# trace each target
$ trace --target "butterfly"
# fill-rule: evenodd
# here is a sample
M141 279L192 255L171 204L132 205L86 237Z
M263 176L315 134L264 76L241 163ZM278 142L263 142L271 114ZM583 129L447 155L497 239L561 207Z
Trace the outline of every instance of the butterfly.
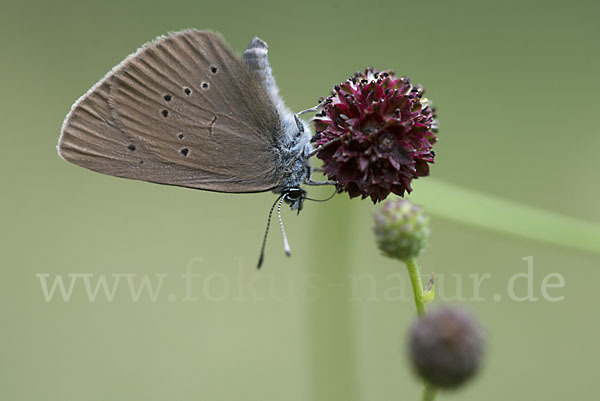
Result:
M269 212L269 221L276 203L279 211L284 200L294 210L301 211L306 194L301 184L333 184L312 181L310 159L319 150L312 148L310 127L298 115L318 110L319 106L293 114L284 104L272 74L267 55L267 43L255 37L241 57L237 56L219 35L210 31L185 30L160 37L145 45L117 65L74 104L64 121L57 148L60 156L71 163L108 175L157 183L219 192L238 193L273 191L279 196ZM287 255L289 247L281 224ZM266 232L259 262L260 268L266 237Z

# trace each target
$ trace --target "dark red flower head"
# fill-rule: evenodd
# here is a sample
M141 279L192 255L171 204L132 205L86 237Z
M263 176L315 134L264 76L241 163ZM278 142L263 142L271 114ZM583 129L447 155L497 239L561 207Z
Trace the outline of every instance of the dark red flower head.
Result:
M434 112L421 87L411 85L408 78L397 78L392 71L379 72L368 67L364 73L358 72L351 78L336 86L320 112L314 119L316 133L312 140L315 146L327 145L317 152L317 157L323 161L324 172L330 180L337 180L339 189L348 193L350 197L370 197L374 203L383 200L392 192L400 196L412 191L410 184L412 179L429 175L429 163L434 163L434 153L431 149L436 140L437 125Z

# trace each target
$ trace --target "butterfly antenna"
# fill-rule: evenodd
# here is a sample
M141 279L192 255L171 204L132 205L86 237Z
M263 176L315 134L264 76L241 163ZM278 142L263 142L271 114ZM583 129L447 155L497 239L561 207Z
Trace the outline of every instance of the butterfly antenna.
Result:
M281 215L281 208L283 201L286 199L287 195L286 193L281 199L278 204L278 216L281 230L283 238L284 244L284 250L287 256L291 256L291 251L285 231Z
M260 269L262 265L264 258L264 253L269 230L273 211L274 211L275 206L279 203L281 207L281 203L280 200L283 198L284 194L281 194L275 201L271 207L269 212L267 224L265 232L262 243L259 259L257 266L257 269Z

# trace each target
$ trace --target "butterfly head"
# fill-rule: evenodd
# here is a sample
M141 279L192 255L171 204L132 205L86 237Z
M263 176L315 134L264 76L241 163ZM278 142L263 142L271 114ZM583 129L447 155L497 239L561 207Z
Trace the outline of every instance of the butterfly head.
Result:
M283 190L283 198L286 203L290 205L291 210L298 210L298 214L303 207L303 203L307 193L304 189L297 187L290 187L292 188L287 188Z

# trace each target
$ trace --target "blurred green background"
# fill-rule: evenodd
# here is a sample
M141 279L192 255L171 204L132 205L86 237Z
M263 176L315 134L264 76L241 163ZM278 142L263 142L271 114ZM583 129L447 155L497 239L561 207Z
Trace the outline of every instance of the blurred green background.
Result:
M54 151L61 124L72 103L111 68L145 42L167 32L192 27L218 30L239 53L256 34L269 43L271 63L283 96L292 110L305 109L354 71L372 65L380 69L390 68L424 85L438 110L441 129L431 179L418 180L414 199L425 206L444 203L444 185L452 185L600 225L597 150L600 144L597 122L600 61L597 1L451 1L406 2L308 1L20 1L4 0L0 6L1 213L0 248L0 399L5 400L360 400L418 400L421 386L413 376L405 358L406 332L415 315L404 267L380 256L372 238L370 202L339 196L327 203L307 203L299 218L287 210L283 213L294 256L285 258L276 224L269 238L265 268L257 273L255 263L273 194L231 195L195 191L103 176L62 161ZM593 399L597 378L599 322L594 287L600 277L598 253L578 251L466 225L433 212L431 248L420 258L421 271L439 276L436 304L455 303L475 311L489 333L487 364L477 379L458 392L440 394L440 400L538 400ZM533 290L538 302L511 300L506 287L513 275L526 272L528 256L534 256ZM68 302L57 294L46 302L39 275L46 274L50 286L56 275L78 277ZM84 276L94 285L102 274L112 283L114 273L122 277L112 302L101 293L91 302L86 294ZM163 283L154 301L145 292L135 302L130 295L127 276L137 287L146 274L154 286L162 276ZM558 302L544 300L540 288L545 275L560 273L566 285L548 291ZM494 217L496 209L446 195L449 203L459 201ZM475 295L470 274L491 274ZM188 295L182 275L188 267L197 275ZM527 292L526 280L517 280L515 292L521 296ZM315 198L329 195L328 189L310 190Z

